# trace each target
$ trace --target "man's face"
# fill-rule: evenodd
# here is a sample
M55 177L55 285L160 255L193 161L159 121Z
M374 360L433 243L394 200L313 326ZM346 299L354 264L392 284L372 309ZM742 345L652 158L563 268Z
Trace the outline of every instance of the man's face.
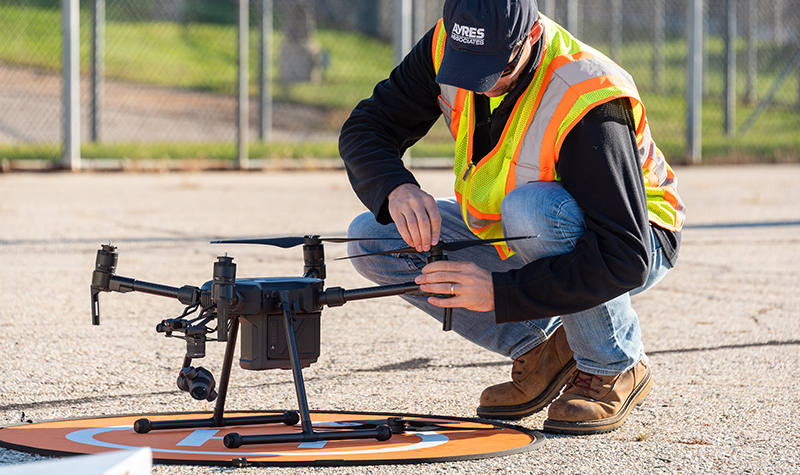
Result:
M493 88L483 94L489 97L498 97L510 91L516 83L521 73L527 64L530 57L530 38L526 37L525 41L514 49L510 57L510 62L519 52L520 58L513 70L508 74L500 78Z
M509 65L504 73L492 89L483 93L483 94L489 97L498 97L509 92L515 85L523 71L527 66L533 50L532 45L538 41L542 33L541 21L537 21L534 26L530 35L525 38L523 42L515 47L512 51L509 60ZM507 70L513 66L510 72Z

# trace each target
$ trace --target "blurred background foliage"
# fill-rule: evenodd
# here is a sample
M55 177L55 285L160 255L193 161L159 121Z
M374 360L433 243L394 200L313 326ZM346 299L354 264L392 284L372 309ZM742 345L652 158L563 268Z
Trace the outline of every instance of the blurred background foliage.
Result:
M82 156L89 158L235 158L236 152L237 38L236 5L232 0L105 0L105 23L102 104L99 137L89 136L93 0L80 1L82 96ZM251 157L337 157L337 132L350 112L395 65L396 2L392 0L274 0L270 59L273 100L271 141L261 141L257 134L262 1L250 1L249 64L251 107ZM793 0L738 0L738 21L736 43L736 133L728 135L725 129L725 32L729 0L705 0L704 91L702 133L704 162L797 161L800 154L800 85L798 67L800 44L800 2ZM61 0L0 0L0 110L0 154L0 158L60 158L62 135L62 26ZM687 79L686 0L667 1L663 18L663 45L655 42L654 0L583 0L577 21L576 36L612 57L632 74L641 92L656 141L673 163L683 163L686 151ZM299 11L305 12L301 29L309 28L301 43L311 62L308 78L285 80L284 74L289 62L298 59L285 53L287 43L296 43L297 17L286 15ZM440 121L428 136L410 151L412 157L451 157L452 140ZM415 0L415 37L421 36L440 16L442 0ZM561 24L568 24L566 1L550 6L543 0L538 4ZM659 74L654 67L659 60L663 65ZM754 66L751 47L756 51Z

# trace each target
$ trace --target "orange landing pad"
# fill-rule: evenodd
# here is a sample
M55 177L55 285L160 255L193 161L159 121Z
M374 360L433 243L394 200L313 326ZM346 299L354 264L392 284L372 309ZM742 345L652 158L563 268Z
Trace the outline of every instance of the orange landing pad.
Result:
M210 413L191 413L123 416L68 420L0 427L0 446L29 453L57 456L100 453L121 449L152 448L154 462L165 464L240 466L328 466L394 464L458 461L503 456L530 451L544 443L543 434L520 427L481 420L402 414L338 412L311 412L311 420L315 432L346 430L372 424L384 423L388 417L402 417L409 422L409 429L384 441L365 439L247 445L234 449L226 448L222 440L227 433L237 433L243 436L254 435L302 433L300 425L288 426L281 424L244 425L216 428L154 430L143 435L133 431L133 422L144 417L153 421L211 418ZM225 417L281 414L277 412L226 412Z

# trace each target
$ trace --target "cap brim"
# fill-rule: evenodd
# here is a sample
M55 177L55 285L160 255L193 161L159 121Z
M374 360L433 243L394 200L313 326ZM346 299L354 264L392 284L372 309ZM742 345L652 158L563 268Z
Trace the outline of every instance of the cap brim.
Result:
M509 60L510 51L503 51L494 55L480 55L458 50L450 47L450 41L446 41L442 62L436 78L436 82L480 93L488 91L494 87L500 78Z

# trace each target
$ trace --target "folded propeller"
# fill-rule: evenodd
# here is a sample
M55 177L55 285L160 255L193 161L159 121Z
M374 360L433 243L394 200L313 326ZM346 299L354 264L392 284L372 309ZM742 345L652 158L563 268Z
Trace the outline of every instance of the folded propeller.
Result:
M402 240L402 238L351 238L321 237L317 235L308 235L304 236L298 236L267 238L230 239L211 241L212 244L248 244L269 245L284 248L289 248L301 245L316 245L324 242L341 243L361 241ZM456 251L475 246L515 240L532 238L537 236L517 236L519 237L465 240L446 242L442 241L431 247L431 251ZM402 253L418 253L415 247L405 247L397 249L353 256L342 257L336 260L378 255Z
M532 238L537 236L517 236L519 237L504 238L484 239L466 240L446 242L442 241L431 247L430 252L435 253L438 251L456 251L475 246L515 240L526 239ZM419 253L413 246L386 251L343 257L336 260L347 259L377 255L405 253Z
M331 238L321 237L317 235L307 235L305 236L299 236L266 238L232 239L211 241L212 244L250 244L269 245L284 248L289 248L301 245L316 245L322 242L345 243L345 242L371 240L401 240L401 238Z

